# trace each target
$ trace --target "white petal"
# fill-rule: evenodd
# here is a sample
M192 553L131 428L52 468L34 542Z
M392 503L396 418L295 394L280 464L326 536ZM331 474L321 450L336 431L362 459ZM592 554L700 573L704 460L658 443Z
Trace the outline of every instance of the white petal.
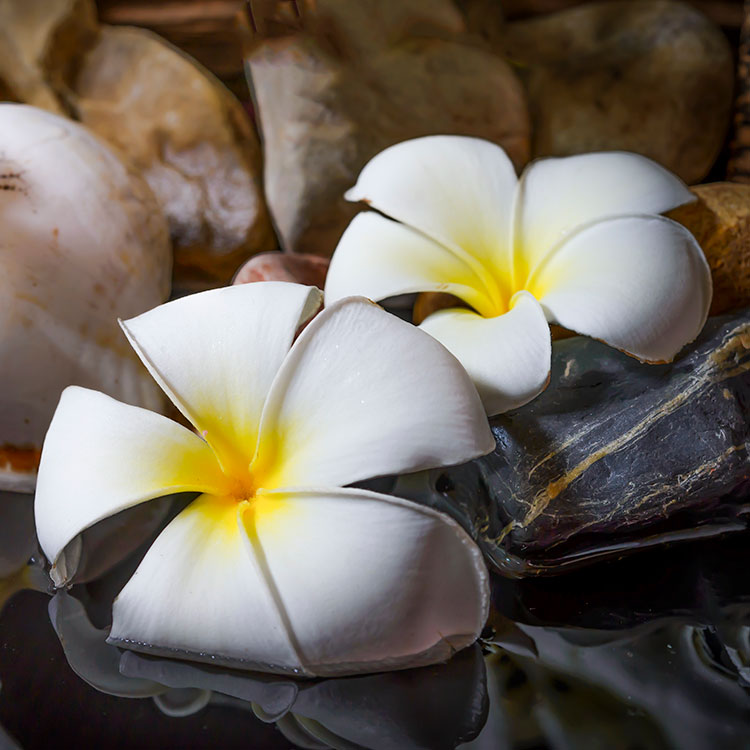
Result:
M193 433L161 415L121 403L101 393L77 387L69 387L63 393L47 434L43 448L35 498L35 518L40 545L48 559L54 563L67 544L92 524L144 501L181 491L218 491L224 487L224 479L210 447Z
M702 251L692 235L682 226L666 218L642 216L611 219L591 226L574 235L539 269L530 286L542 304L549 318L570 329L600 339L645 361L658 362L671 360L683 346L695 338L705 323L712 296L710 271Z
M637 154L622 152L605 152L539 160L528 166L520 179L515 232L516 280L519 288L523 288L525 278L546 254L551 251L567 236L582 225L608 217L642 213L659 214L696 199L683 182L657 163Z
M133 576L116 599L113 608L113 623L109 642L136 650L246 668L273 671L299 671L299 660L240 520L240 505L232 499L202 495L172 521L155 541Z
M321 294L316 288L280 282L264 282L217 289L185 297L161 306L122 324L129 339L148 369L177 406L216 451L225 468L243 470L255 453L258 425L264 401L271 383L292 342L297 329L318 310Z
M437 341L359 296L345 299L324 310L300 335L274 381L262 419L258 458L251 468L258 487L266 489L305 485L338 486L385 474L395 474L467 461L494 449L494 441L474 386L459 363Z
M416 231L373 212L364 212L354 218L342 236L331 261L326 280L326 303L330 304L342 298L356 294L378 301L395 295L425 291L447 292L459 297L479 311L491 309L494 303L483 277L476 273L467 262L450 250Z
M386 149L373 158L363 169L355 185L346 195L348 200L365 202L382 212L420 231L447 246L493 265L506 262L511 238L511 212L517 181L513 165L502 148L488 141L471 137L438 135L408 140Z
M454 520L429 508L408 501L363 490L310 489L267 493L258 499L270 505L245 514L247 529L256 532L268 569L308 672L325 675L404 668L442 661L476 640L485 622L489 604L488 575L479 548Z
M419 327L436 338L458 358L473 380L489 415L498 414L520 406L531 400L545 388L549 377L551 358L551 339L548 325L541 307L530 294L522 292L513 297L513 307L509 312L495 318L483 318L470 310L458 309L441 310L427 317Z

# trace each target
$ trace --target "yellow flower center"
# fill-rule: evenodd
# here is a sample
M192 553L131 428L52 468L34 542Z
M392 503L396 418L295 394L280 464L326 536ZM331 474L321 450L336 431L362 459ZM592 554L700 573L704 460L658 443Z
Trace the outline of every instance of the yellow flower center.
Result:
M248 471L245 477L228 476L227 478L229 487L228 496L239 502L252 500L255 496L256 492L256 487L251 473Z

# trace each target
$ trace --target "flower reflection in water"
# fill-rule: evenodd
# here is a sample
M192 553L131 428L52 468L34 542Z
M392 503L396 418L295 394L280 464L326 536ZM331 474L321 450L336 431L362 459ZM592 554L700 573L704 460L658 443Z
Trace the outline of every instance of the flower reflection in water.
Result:
M169 717L187 717L196 711L208 738L229 737L252 747L427 749L461 747L477 750L630 748L703 750L707 747L741 748L750 731L750 699L747 689L750 660L750 583L736 573L747 559L747 533L722 541L691 543L547 579L494 579L496 608L482 644L443 665L415 670L328 680L295 680L282 676L254 674L125 652L105 643L112 600L150 545L147 539L136 554L96 580L59 592L50 601L50 614L71 668L97 689L114 695L149 698ZM108 739L127 723L133 747L148 746L148 737L185 735L191 718L165 718L157 731L154 718L133 727L141 701L122 701L110 711ZM1 715L11 733L29 750L23 724L10 720L7 707ZM14 703L12 711L27 712L29 727L41 721L33 699L26 708ZM0 674L7 683L7 702L19 677L6 667ZM72 698L60 711L69 713L81 698ZM59 675L76 692L71 676ZM247 727L233 734L223 726ZM260 721L276 723L277 733Z
M205 709L207 725L219 706L250 709L262 721L274 722L290 743L302 748L430 749L462 747L480 750L543 747L583 750L597 747L702 750L707 747L739 748L750 730L750 698L746 689L750 651L750 587L730 575L740 542L689 546L671 552L675 571L661 574L658 586L643 582L644 570L658 568L657 553L540 583L496 581L499 604L520 622L494 611L483 644L437 667L331 680L293 680L279 676L246 673L120 651L105 643L106 629L94 629L81 602L62 591L53 598L50 611L72 667L96 688L120 695L151 696L171 717ZM559 602L544 603L548 587L555 587L570 606L566 626L554 621L563 613ZM113 575L109 585L80 587L90 595L118 589ZM617 590L628 599L619 612L610 605ZM642 578L628 589L622 582L627 577ZM699 561L692 568L683 562L691 558ZM701 557L700 550L723 554Z
M296 680L280 676L244 672L175 660L144 656L128 651L122 652L106 642L107 630L94 628L81 602L64 591L58 591L50 602L50 616L71 667L83 679L102 692L123 697L153 697L157 705L170 716L186 716L205 707L208 702L249 708L263 721L274 722L289 740L302 747L334 747L406 750L454 748L476 736L484 724L488 711L484 660L479 645L463 651L445 664L404 671L324 680Z

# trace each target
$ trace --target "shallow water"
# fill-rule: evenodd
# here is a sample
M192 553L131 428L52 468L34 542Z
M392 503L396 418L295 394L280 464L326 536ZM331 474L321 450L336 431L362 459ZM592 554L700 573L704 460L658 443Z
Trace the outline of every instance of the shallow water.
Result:
M17 593L0 616L0 722L22 748L259 748L322 747L395 749L468 747L480 750L542 748L569 750L750 748L750 533L744 532L721 539L663 547L561 576L519 580L494 578L494 610L481 645L438 667L352 678L298 682L136 655L111 652L115 675L97 674L97 679L140 680L129 684L150 685L155 681L173 688L154 698L119 698L96 691L70 669L48 615L49 596L35 592ZM98 585L79 588L79 597L90 602L96 600ZM92 633L102 615L89 607Z

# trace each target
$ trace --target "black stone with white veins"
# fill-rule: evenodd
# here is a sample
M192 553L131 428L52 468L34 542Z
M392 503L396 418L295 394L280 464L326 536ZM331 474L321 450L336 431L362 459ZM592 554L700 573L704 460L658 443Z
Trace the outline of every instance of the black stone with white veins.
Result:
M397 491L445 510L462 520L473 532L492 565L507 575L545 574L656 543L721 534L746 528L745 514L750 511L750 312L710 319L698 340L685 348L671 365L646 365L593 339L578 337L554 343L550 386L529 405L490 420L497 444L495 452L462 466L403 478Z

